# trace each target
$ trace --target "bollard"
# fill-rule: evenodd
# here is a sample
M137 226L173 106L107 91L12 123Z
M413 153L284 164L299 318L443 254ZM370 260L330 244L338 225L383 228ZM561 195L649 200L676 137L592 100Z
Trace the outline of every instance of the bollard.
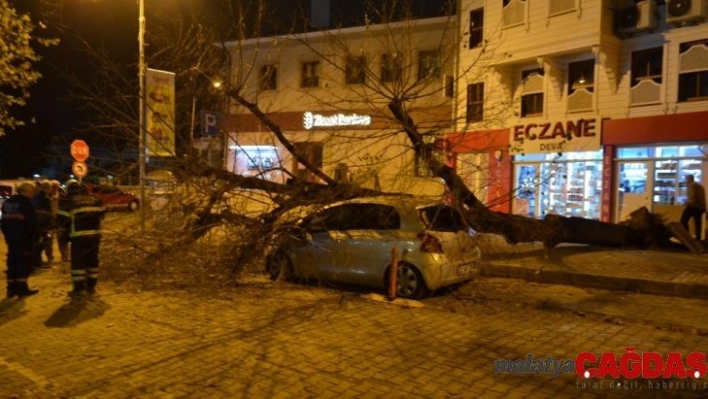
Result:
M397 269L398 265L397 252L397 248L395 245L392 249L392 261L390 271L388 293L390 302L396 298L397 282Z

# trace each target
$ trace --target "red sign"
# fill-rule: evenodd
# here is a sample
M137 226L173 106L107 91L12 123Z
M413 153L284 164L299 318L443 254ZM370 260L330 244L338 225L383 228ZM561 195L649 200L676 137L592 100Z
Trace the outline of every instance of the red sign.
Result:
M72 164L72 171L77 177L82 178L86 176L88 172L88 168L86 164L82 162L77 161Z
M81 140L74 140L70 147L70 151L72 156L76 161L80 162L84 162L89 156L89 147L85 141Z

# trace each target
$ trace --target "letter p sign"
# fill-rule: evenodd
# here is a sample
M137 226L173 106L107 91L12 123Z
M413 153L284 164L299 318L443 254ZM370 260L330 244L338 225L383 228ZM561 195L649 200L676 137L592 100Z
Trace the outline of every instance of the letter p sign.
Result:
M219 133L219 116L217 113L206 111L201 111L201 136L217 136Z

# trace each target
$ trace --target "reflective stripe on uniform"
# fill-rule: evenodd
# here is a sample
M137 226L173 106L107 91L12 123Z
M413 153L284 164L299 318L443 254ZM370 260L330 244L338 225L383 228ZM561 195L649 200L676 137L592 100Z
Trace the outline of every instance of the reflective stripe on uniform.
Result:
M75 215L75 214L87 212L103 212L105 208L101 207L81 207L75 209L71 211L71 214Z
M101 234L100 230L81 230L83 231L73 232L73 230L70 234L70 237L74 237L87 236L99 235Z
M92 268L88 268L87 270L87 274L89 278L98 278L98 267L94 267Z
M71 273L72 277L72 281L82 281L86 280L86 271L84 270L72 270Z

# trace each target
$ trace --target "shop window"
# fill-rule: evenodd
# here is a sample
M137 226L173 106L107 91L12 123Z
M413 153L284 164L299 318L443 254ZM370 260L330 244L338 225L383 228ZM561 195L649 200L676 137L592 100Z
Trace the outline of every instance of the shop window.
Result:
M403 70L402 61L400 55L394 53L390 54L382 54L381 59L381 82L391 82L400 81L402 76L402 68Z
M277 66L273 65L264 65L260 67L259 76L259 89L262 91L273 90L277 90Z
M708 39L703 41L684 43L679 46L680 55L679 56L679 82L678 101L681 102L691 101L708 100Z
M314 88L319 87L320 61L312 61L310 62L303 62L301 65L301 81L300 86L304 88Z
M536 116L543 114L544 97L543 86L544 81L542 69L534 69L532 70L522 71L522 84L521 107L521 117Z
M502 27L508 27L518 25L523 23L526 13L527 0L502 0L503 9L502 10Z
M364 84L366 81L366 57L362 56L358 56L356 57L347 57L345 64L345 80L346 84Z
M430 51L423 51L419 52L418 61L418 79L420 80L428 78L436 78L440 77L441 69L441 58L439 50L432 50Z
M469 48L475 48L481 46L483 43L484 15L484 8L473 10L470 13L470 19L469 32L470 36L469 43Z
M484 92L484 83L476 83L468 85L467 90L467 114L466 118L467 122L479 122L483 120Z

